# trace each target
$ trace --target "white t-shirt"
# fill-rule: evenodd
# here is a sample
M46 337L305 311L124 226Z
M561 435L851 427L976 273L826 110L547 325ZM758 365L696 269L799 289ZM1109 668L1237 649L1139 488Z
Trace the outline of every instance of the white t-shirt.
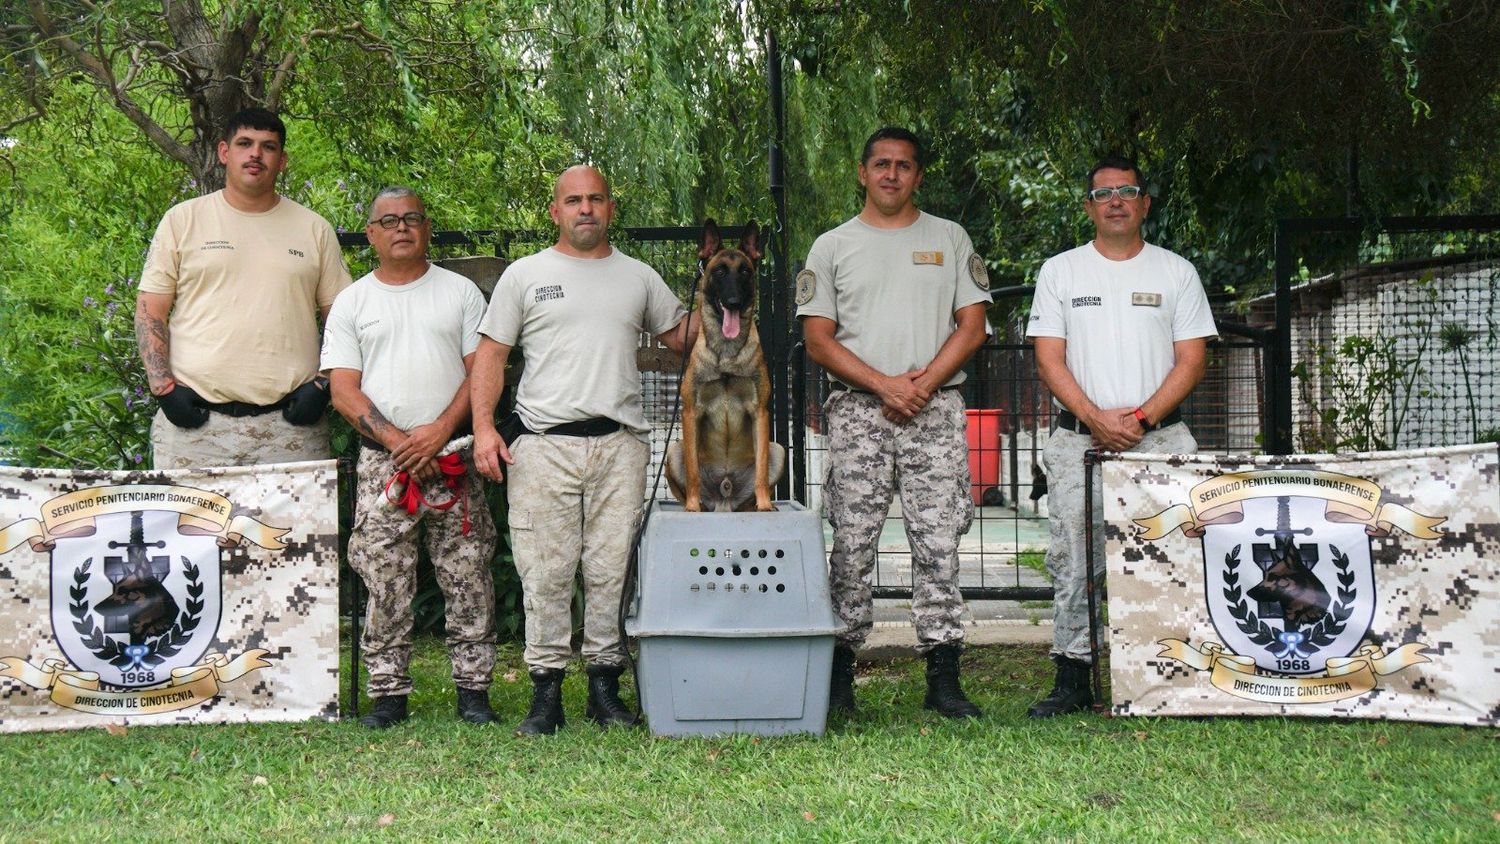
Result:
M473 353L479 344L478 327L486 306L481 292L469 279L432 264L421 278L400 286L383 283L371 272L340 293L332 308L324 336L321 359L322 369L349 369L361 371L361 389L388 420L404 431L434 421L450 404L466 376L463 358Z
M525 368L516 395L516 408L524 424L533 431L544 431L556 425L593 418L610 418L644 439L650 431L642 407L637 355L642 333L657 336L674 327L687 313L655 269L615 249L603 259L576 258L550 248L512 263L499 279L479 331L497 342L524 350Z
M956 329L955 312L968 305L991 302L987 274L966 232L956 223L921 212L914 224L898 229L874 228L856 217L819 237L809 252L806 267L797 278L797 317L820 316L838 323L834 338L870 367L891 377L928 365ZM960 369L947 384L960 384L966 376Z
M164 215L155 232L141 277L140 291L174 296L168 323L172 376L210 402L238 401L271 405L315 376L318 368L318 315L351 282L333 228L322 216L282 196L270 211L254 213L233 209L220 191L177 204Z
M1158 390L1175 363L1173 342L1217 336L1209 304L1196 270L1188 261L1167 250L1148 244L1130 260L1115 261L1102 256L1092 242L1049 258L1039 273L1027 333L1028 337L1053 337L1066 339L1066 366L1090 401L1102 409L1138 407Z

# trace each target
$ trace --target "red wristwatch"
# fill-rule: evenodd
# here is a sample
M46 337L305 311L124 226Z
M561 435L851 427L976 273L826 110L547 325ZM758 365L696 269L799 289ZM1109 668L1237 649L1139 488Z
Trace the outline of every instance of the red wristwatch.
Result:
M1150 426L1149 420L1141 408L1138 407L1132 411L1133 415L1143 428L1149 428Z

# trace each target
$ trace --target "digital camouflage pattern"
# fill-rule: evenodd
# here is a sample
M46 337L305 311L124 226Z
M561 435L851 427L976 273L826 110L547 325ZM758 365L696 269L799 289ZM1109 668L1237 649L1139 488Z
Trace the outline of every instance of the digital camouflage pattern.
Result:
M920 413L905 425L885 420L880 399L868 393L836 390L825 403L829 448L829 469L823 492L834 539L830 557L830 587L836 613L847 629L838 638L853 647L863 643L871 630L873 613L871 583L880 534L894 495L899 492L911 556L914 585L911 605L919 652L964 638L961 620L964 606L957 584L959 539L969 530L973 515L964 406L958 391L938 391Z
M388 501L387 484L399 470L389 453L367 448L361 451L358 463L356 515L348 546L349 564L364 581L368 596L360 649L369 674L367 686L370 697L410 694L413 688L409 670L414 622L412 601L416 594L418 541L423 539L445 602L445 627L454 683L460 688L481 690L490 688L495 659L494 589L490 563L496 543L496 531L483 492L483 480L473 468L471 454L465 449L464 499L447 510L420 509L414 515ZM439 477L423 485L422 493L428 502L443 504L456 495ZM463 526L467 515L470 530L465 536Z
M135 725L333 719L339 714L337 471L333 460L282 465L164 472L64 471L0 467L0 732L96 727L110 723ZM82 668L66 654L79 655L92 666Z
M1048 485L1048 520L1050 539L1045 561L1054 589L1054 641L1050 653L1092 663L1089 634L1087 584L1087 552L1084 494L1084 454L1094 446L1090 436L1059 428L1050 435L1042 456ZM1179 423L1143 435L1138 451L1174 454L1189 454L1197 451L1197 445L1186 424ZM1094 474L1094 543L1096 586L1102 588L1105 582L1103 512L1100 490L1100 476L1097 470Z
M1500 455L1493 444L1367 455L1240 458L1126 454L1102 463L1109 577L1109 640L1114 712L1123 715L1303 715L1397 719L1494 726L1500 722L1500 549Z
M207 421L199 428L185 429L174 426L159 409L151 424L153 466L159 470L182 469L215 466L246 466L323 460L330 456L329 427L326 418L308 426L295 426L286 421L278 410L255 416L233 417L218 413L209 413Z

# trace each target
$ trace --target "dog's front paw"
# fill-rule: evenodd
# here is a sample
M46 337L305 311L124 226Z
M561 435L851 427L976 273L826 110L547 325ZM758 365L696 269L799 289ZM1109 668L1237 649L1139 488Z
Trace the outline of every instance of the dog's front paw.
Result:
M775 512L777 509L769 499L764 501L757 501L756 506L756 510L759 512Z
M683 502L684 510L690 512L702 512L701 497L690 496Z

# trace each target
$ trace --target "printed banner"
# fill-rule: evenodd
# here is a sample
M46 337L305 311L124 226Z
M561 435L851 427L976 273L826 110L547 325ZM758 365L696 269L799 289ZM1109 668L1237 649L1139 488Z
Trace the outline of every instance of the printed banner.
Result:
M338 649L337 471L333 460L268 466L163 472L97 472L0 468L0 733L106 725L306 720L337 717Z
M1493 444L1397 453L1252 458L1123 454L1102 462L1113 709L1119 715L1301 715L1398 719L1495 726L1500 720L1500 524L1500 453Z

